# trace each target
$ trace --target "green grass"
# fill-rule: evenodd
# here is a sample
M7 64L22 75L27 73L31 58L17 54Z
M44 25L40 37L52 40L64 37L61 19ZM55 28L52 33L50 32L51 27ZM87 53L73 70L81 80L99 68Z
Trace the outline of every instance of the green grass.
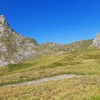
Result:
M11 64L7 66L0 68L0 86L5 86L3 85L19 83L26 81L35 80L42 78L47 77L64 74L70 74L83 75L81 76L76 78L65 80L54 81L45 83L38 85L33 85L17 87L14 87L0 88L0 100L99 100L100 98L100 54L100 50L98 49L93 49L87 48L89 49L82 49L59 55L54 55L40 56L39 55L37 59L35 59L25 62L17 64Z
M34 80L39 79L45 77L47 77L62 74L70 74L87 75L100 75L100 50L98 49L80 49L82 50L78 50L71 52L60 55L58 55L52 56L54 55L49 56L39 57L38 59L34 60L32 60L25 62L17 64L11 64L2 68L0 68L0 83L1 87L3 85L16 83L20 83L26 81Z
M8 67L9 72L11 72L12 70L12 72L24 69L28 68L32 66L34 66L34 64L28 63L20 63L18 64L9 64Z
M0 88L0 95L1 93L0 99L3 100L100 100L100 76L96 77L98 76L92 77L94 76L87 76L83 77L79 77L71 79L64 79L57 81L55 81L44 83L37 85L22 86L18 87L10 87Z

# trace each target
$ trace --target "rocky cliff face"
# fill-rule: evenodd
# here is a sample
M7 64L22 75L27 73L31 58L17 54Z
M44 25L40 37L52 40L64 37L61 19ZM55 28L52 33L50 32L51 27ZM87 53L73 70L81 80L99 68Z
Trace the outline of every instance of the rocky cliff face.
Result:
M38 52L39 51L37 51L39 47L37 42L36 41L36 40L25 37L17 33L10 28L8 23L4 16L2 14L0 17L0 67L1 67L8 64L13 63L19 62L29 59L33 58Z
M100 33L98 33L95 39L94 39L92 44L91 47L95 47L100 48Z

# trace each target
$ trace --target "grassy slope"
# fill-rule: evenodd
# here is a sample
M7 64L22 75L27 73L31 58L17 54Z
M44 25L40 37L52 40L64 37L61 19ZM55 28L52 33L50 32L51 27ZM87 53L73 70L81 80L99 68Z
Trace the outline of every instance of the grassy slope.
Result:
M18 87L13 87L1 88L0 90L1 95L0 99L3 100L100 100L100 76L98 77L90 77L86 76L88 77L75 78L67 80L54 81L50 82L37 85L24 86Z
M38 85L24 86L20 87L16 87L0 88L1 97L0 99L3 100L35 100L45 100L49 99L54 100L52 99L61 100L100 100L100 56L100 50L98 49L80 49L82 50L78 50L68 53L66 53L62 55L40 57L39 59L26 62L18 64L9 65L2 68L0 68L0 85L8 84L19 83L25 81L33 80L38 79L44 77L52 76L62 74L69 74L69 73L73 74L77 74L86 75L83 77L66 80L55 81L42 84Z
M68 53L66 53L62 55L40 57L40 58L36 60L32 60L27 62L16 64L9 65L2 68L0 68L0 85L8 84L19 83L25 81L33 80L43 78L41 77L45 77L52 76L62 74L74 74L91 75L96 75L100 74L100 56L100 50L96 49L82 49L84 50L79 50Z

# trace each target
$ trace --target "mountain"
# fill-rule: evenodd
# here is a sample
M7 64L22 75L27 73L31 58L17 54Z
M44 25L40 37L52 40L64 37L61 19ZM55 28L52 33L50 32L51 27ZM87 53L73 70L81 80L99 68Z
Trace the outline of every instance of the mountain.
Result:
M43 51L50 53L48 52L52 53L49 51L55 52L53 53L60 52L60 53L63 52L61 53L68 51L72 51L78 49L86 48L90 46L92 44L93 40L94 39L89 39L91 40L86 40L78 41L73 43L67 44L62 44L54 43L50 42L46 43L40 45L41 49L45 50Z
M72 51L77 49L86 48L90 46L92 44L93 40L91 39L92 40L87 40L79 41L74 43L68 44L62 44L54 43L50 42L42 44L38 44L36 40L34 39L28 38L21 35L16 32L12 29L10 27L6 19L3 15L0 15L0 67L4 66L9 64L16 63L24 61L31 59L36 58L37 55L45 56L46 55L55 55L62 54L66 52Z
M7 21L3 15L1 15L0 18L0 67L11 63L21 62L28 59L32 58L37 54L37 50L39 46L36 40L25 37L17 33L9 27L9 25Z
M95 39L94 39L92 44L91 47L95 47L100 48L100 33L98 33Z

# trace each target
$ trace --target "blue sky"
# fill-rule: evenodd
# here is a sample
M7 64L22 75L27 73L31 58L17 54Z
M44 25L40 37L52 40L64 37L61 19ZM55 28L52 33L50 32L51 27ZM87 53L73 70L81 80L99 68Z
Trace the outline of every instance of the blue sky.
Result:
M11 27L12 28L19 33L23 35L31 38L35 38L38 42L39 43L50 42L54 42L64 44L86 39L91 39L95 37L98 32L100 32L100 0L0 0L0 14L6 15L5 16L9 23Z

